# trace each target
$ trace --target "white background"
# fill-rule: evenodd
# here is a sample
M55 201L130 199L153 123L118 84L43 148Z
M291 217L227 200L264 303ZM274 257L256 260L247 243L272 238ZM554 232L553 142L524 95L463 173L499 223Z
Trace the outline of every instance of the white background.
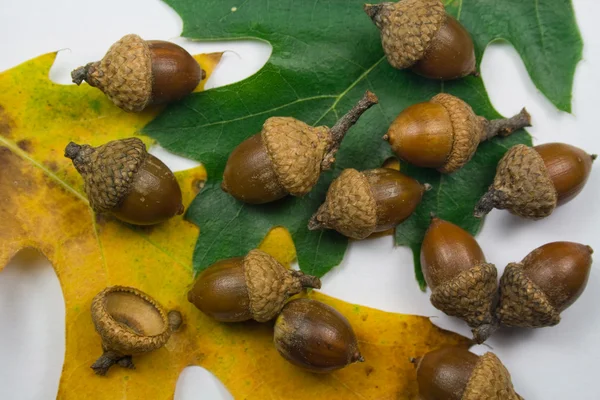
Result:
M136 33L147 39L173 40L193 53L229 50L208 83L208 88L239 81L257 71L270 56L270 45L251 42L195 43L179 38L183 23L176 13L158 0L104 0L100 1L70 0L0 0L0 70L5 70L44 53L62 49L49 77L59 83L70 84L69 71L89 61L100 59L111 44L127 33ZM25 267L14 261L0 275L0 399L51 399L56 396L64 354L64 303L59 283L50 265L46 261ZM565 312L559 326L544 329L500 331L487 343L511 371L515 388L527 399L599 399L598 368L600 361L600 273L600 263L595 263L587 289L577 303ZM600 82L600 27L597 22L600 6L598 0L573 0L579 25L585 42L584 59L577 69L572 115L557 111L532 84L518 55L509 44L493 44L483 58L482 75L493 104L504 115L512 115L525 105L532 115L534 127L529 130L536 143L562 141L584 148L590 153L600 153L598 98ZM343 263L323 279L323 292L345 300L389 311L434 316L434 324L468 335L470 330L461 322L445 316L430 305L427 295L420 292L414 280L411 254L407 248L394 248L391 236L378 239L352 243ZM523 221L502 211L492 211L478 239L489 261L496 264L501 273L508 262L521 260L530 250L548 242L562 240L581 242L600 250L600 207L595 206L600 187L600 166L596 165L586 189L578 198L558 209L550 218L536 222ZM190 367L183 372L177 385L175 399L227 399L232 397L212 375L199 367ZM186 169L196 164L170 155L161 149L153 149L172 169ZM484 345L472 349L479 354L491 350Z

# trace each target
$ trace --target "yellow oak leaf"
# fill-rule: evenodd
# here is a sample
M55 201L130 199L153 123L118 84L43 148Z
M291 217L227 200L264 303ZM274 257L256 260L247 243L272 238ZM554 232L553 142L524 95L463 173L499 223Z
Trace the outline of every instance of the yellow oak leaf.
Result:
M471 344L466 338L437 328L425 317L388 313L339 301L313 291L309 296L332 305L348 318L356 332L365 361L327 375L314 375L293 366L279 356L272 343L272 323L220 324L210 319L187 302L186 293L193 280L191 262L193 250L199 229L179 216L153 227L134 227L107 216L95 216L83 194L81 178L63 155L63 149L70 140L97 145L107 141L134 135L161 110L155 109L139 114L124 113L105 99L101 92L85 85L79 87L58 85L48 81L48 72L55 56L49 53L0 75L0 271L21 249L38 249L52 264L60 281L66 307L66 351L58 397L62 399L171 399L179 373L187 366L200 365L214 373L227 387L235 398L258 399L412 399L418 397L414 369L409 360L435 348L452 345L467 346ZM133 286L151 295L166 308L179 310L185 319L182 329L174 334L163 348L143 356L134 356L135 371L113 366L106 377L95 376L90 366L102 353L100 337L95 332L90 313L91 300L101 290L110 285ZM261 246L286 264L293 260L296 253L286 230L274 229ZM206 177L204 169L199 167L176 174L187 206L199 192ZM203 55L198 59L209 76L221 55Z

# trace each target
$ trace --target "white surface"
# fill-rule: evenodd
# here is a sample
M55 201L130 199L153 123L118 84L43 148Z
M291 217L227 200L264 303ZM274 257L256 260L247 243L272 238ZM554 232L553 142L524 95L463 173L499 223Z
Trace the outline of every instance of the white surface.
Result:
M60 53L50 77L57 82L68 84L70 70L91 60L99 59L110 45L124 34L135 32L148 39L174 40L193 53L230 50L209 81L209 88L240 80L256 71L268 58L271 48L263 43L246 42L194 43L178 38L183 24L175 12L159 1L137 0L104 0L100 3L81 0L40 1L28 0L0 2L0 70L5 70L40 54L60 49L70 49ZM57 278L48 264L24 268L15 262L0 273L0 375L0 398L13 400L50 399L55 398L64 355L64 311L62 295ZM600 361L600 321L596 308L600 301L600 265L595 263L587 289L580 299L563 314L563 321L557 327L535 330L500 331L488 343L511 371L516 388L527 399L571 399L575 392L577 399L600 399L600 388L597 383L597 366ZM504 115L514 114L524 105L532 113L534 126L530 131L537 143L563 141L583 148L592 153L600 153L600 142L598 130L597 93L600 88L600 29L596 21L600 6L598 0L573 0L580 28L585 41L584 58L577 71L575 83L573 115L558 112L532 84L517 53L509 45L492 45L483 59L482 74L494 106ZM323 279L323 292L345 300L389 311L435 316L433 321L443 327L468 335L469 329L459 321L445 316L430 305L427 295L421 293L414 281L411 254L407 248L393 248L391 237L352 243L344 262ZM519 260L534 248L551 241L566 240L582 242L600 250L600 239L597 228L600 218L600 207L594 206L600 187L600 172L597 165L585 190L578 198L557 210L549 219L528 223L501 211L492 211L478 239L489 261L494 262L501 272L508 262ZM202 368L190 367L181 374L176 391L176 399L224 399L231 398L219 382ZM184 169L195 164L155 149L171 168ZM473 351L481 353L489 349L480 345Z

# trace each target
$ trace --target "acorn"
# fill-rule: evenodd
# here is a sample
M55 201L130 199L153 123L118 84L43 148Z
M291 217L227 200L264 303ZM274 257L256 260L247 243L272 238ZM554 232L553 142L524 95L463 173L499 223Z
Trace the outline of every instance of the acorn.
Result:
M432 292L430 299L433 306L447 314L464 320L472 329L474 340L478 343L484 342L496 328L494 313L497 296L497 270L493 264L487 263L482 250L476 241L469 233L458 226L434 216L422 242L420 259L423 273L426 281Z
M531 125L531 118L525 109L515 116L508 119L488 120L475 114L470 106L460 99L449 94L440 93L427 102L419 103L411 106L402 111L393 122L384 138L389 142L395 154L407 162L420 167L434 168L443 173L452 173L463 167L472 158L480 143L498 135L502 137L508 136L517 130Z
M323 126L313 127L292 117L272 117L266 120L261 132L248 138L235 148L230 155L224 171L222 189L240 201L252 204L262 204L278 200L290 194L294 196L302 196L309 193L320 177L321 171L329 169L334 161L334 157L346 133L357 121L361 115L379 101L373 93L367 91L361 100L331 128Z
M494 182L476 205L474 215L479 218L489 213L493 208L504 209L521 217L535 220L544 218L550 215L558 205L565 204L581 192L590 175L592 164L597 155L588 155L584 150L564 143L548 143L531 148L524 145L514 145L503 157L498 164Z
M363 239L376 232L381 232L393 228L408 218L414 211L419 204L425 191L431 188L429 184L422 185L415 180L393 169L382 168L360 172L354 169L345 169L338 178L333 181L329 188L325 202L320 207L312 217L308 225L309 230L324 229L334 229L345 236L355 239Z
M65 157L70 158L73 164L84 180L84 186L91 208L98 213L110 213L120 220L136 225L150 225L162 222L176 215L184 213L181 190L171 170L157 158L147 152L145 144L139 138L129 138L112 141L98 147L87 145L80 145L70 142L65 148Z
M200 273L188 293L188 301L204 313L214 319L221 322L239 322L252 319L261 322L269 321L277 315L289 297L299 293L306 288L321 288L321 283L318 277L303 274L302 272L287 269L271 256L263 251L255 249L250 251L246 256L222 260L217 262Z
M429 352L419 359L412 360L416 367L420 400L522 400L522 397L515 393L509 372L495 354L489 352L481 356L476 355L464 349L456 347L447 347Z
M352 363L364 361L358 347L356 336L348 320L334 308L321 302L311 299L304 298L293 300L287 303L277 318L274 328L274 341L276 349L288 362L312 372L325 373L343 368Z
M133 112L141 111L150 105L162 104L179 100L191 93L206 75L192 56L183 48L173 43L154 40L146 41L137 35L129 34L112 45L101 61L93 62L73 70L71 74L73 82L79 85L85 80L88 84L101 90L116 105L126 111Z
M388 61L394 68L401 69L411 68L414 72L425 77L433 79L448 80L460 78L470 75L477 75L476 62L473 41L466 29L455 19L446 13L444 6L440 0L402 0L395 3L391 2L386 2L378 4L364 4L364 10L381 32L382 45Z
M132 356L154 351L164 346L169 339L172 333L177 331L182 324L182 317L180 313L174 310L167 313L161 305L149 295L135 288L120 286L113 286L105 289L96 295L92 301L91 310L92 319L96 330L101 337L102 341L103 354L91 367L97 375L105 375L110 367L116 364L124 368L134 369Z
M592 263L592 247L572 242L553 242L542 246L534 250L519 263L512 263L507 266L500 281L500 298L497 313L499 322L503 325L520 327L535 328L553 326L560 322L560 313L573 304L583 292L587 284Z

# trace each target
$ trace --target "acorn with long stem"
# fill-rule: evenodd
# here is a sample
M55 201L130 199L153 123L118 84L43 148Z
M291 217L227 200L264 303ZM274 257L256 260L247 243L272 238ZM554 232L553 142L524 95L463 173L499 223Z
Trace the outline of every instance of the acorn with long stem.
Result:
M361 100L331 128L325 126L313 127L292 117L272 117L266 120L260 133L254 135L244 141L233 150L228 159L223 176L222 189L240 201L252 204L262 204L278 200L288 195L299 196L307 195L316 184L322 171L329 169L335 160L335 156L346 133L358 120L363 113L379 101L372 92L367 91Z

